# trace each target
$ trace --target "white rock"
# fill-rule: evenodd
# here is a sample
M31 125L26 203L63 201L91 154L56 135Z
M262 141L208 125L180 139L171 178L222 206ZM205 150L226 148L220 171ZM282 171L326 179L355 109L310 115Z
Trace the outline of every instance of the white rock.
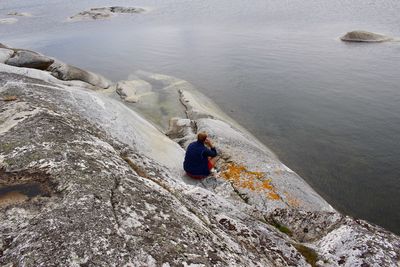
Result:
M14 53L14 51L10 49L4 48L0 48L0 63L5 63Z
M17 22L19 20L15 18L2 18L4 19L0 19L0 24L13 24Z

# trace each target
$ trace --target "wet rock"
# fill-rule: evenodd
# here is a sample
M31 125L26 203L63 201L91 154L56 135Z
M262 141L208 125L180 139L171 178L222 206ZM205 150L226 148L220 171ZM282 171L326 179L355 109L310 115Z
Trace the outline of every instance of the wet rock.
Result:
M139 98L143 95L147 93L151 92L152 88L151 84L143 80L131 80L129 81L119 81L116 85L116 91L120 96L123 99L127 102L134 102L132 103L138 102Z
M145 10L141 8L131 7L126 7L115 6L111 7L91 8L90 10L84 11L81 12L75 15L70 17L69 19L73 21L90 20L106 19L111 17L116 14L126 14L141 13L145 11Z
M19 21L17 20L19 19L13 18L2 18L4 19L0 19L0 24L13 24Z
M100 75L87 71L81 69L77 67L64 63L57 60L46 69L50 71L53 76L64 81L77 80L85 82L97 87L104 88L108 88L112 83Z
M50 58L34 52L26 50L18 50L18 51L14 53L14 55L5 62L6 64L19 67L33 68L42 70L46 70L54 61L54 60Z
M14 51L10 49L5 48L1 48L0 46L0 63L5 63L14 53Z
M392 40L392 38L384 35L371 32L363 31L352 31L347 33L339 39L343 40L341 41L352 42L383 42Z

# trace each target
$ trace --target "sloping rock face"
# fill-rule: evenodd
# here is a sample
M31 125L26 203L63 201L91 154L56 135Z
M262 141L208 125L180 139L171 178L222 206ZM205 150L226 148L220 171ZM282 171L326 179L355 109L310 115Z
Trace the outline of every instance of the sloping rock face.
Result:
M339 39L343 40L341 41L354 42L383 42L392 40L393 38L384 35L371 32L363 31L352 31L347 33Z
M0 64L0 266L189 266L325 266L397 266L400 259L400 238L377 226L339 214L292 171L281 163L269 150L197 92L186 82L169 76L141 73L136 75L151 85L153 95L163 94L159 107L166 115L186 113L186 118L176 118L171 121L169 134L174 142L127 105L102 93L58 80L45 71ZM185 147L199 130L207 130L214 140L222 156L218 164L220 173L203 181L189 180L181 170ZM179 108L166 102L178 95Z
M72 96L73 90L63 89L56 85L13 74L0 73L2 84L1 96L13 94L18 100L1 103L1 121L18 121L2 133L0 149L4 174L17 176L20 172L45 176L53 185L51 195L39 196L24 203L7 206L1 213L1 265L9 264L31 266L45 265L50 266L62 264L69 266L87 265L96 266L121 266L125 264L159 266L165 263L171 266L193 263L218 266L235 265L254 265L275 266L294 265L305 266L306 262L298 251L270 226L239 211L230 203L201 188L189 187L177 182L168 168L145 156L139 151L112 138L103 130L75 111L75 107L69 103L77 100ZM14 179L6 186L29 182L29 175L24 179ZM80 105L89 104L84 101Z
M111 6L113 7L109 7L91 8L90 10L84 11L72 16L69 18L71 21L92 20L107 19L115 15L116 14L127 14L142 13L146 11L143 8L131 7Z

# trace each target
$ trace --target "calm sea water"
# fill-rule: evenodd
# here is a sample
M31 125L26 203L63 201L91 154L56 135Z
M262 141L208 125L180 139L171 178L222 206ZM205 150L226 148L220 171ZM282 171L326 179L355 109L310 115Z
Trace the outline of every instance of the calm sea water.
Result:
M30 48L102 74L113 80L123 79L138 69L172 75L189 81L218 104L230 115L276 152L283 162L297 172L336 208L346 213L381 225L400 234L400 42L376 44L351 44L340 42L337 37L350 30L363 29L400 37L400 1L394 0L311 0L226 0L180 1L176 0L122 1L87 1L1 0L0 5L0 18L4 18L9 11L32 12L36 17L19 19L18 23L11 25L0 25L1 42L14 46ZM115 17L111 20L68 23L65 18L87 8L115 5L150 7L150 13Z

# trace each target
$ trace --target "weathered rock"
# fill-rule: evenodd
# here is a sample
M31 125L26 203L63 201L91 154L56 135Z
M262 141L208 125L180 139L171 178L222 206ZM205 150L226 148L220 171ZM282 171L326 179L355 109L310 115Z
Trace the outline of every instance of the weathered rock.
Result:
M90 10L84 11L81 12L75 15L70 17L69 19L73 21L90 20L106 19L111 17L115 14L126 14L141 13L145 11L145 10L141 8L131 7L126 7L115 6L111 7L91 8Z
M26 50L17 50L12 57L8 59L5 63L9 65L20 67L35 68L35 69L46 70L52 63L53 65L54 60L41 54Z
M10 49L5 48L1 48L0 46L0 63L5 63L14 53L14 51Z
M151 92L152 89L151 84L143 80L131 80L129 81L119 81L116 85L116 91L120 96L123 99L128 102L132 102L134 103L138 101L140 97L141 96L147 93Z
M397 266L400 258L400 238L375 225L338 214L297 175L283 164L261 143L217 109L201 95L194 93L188 83L172 77L153 75L146 81L151 83L154 95L167 91L169 96L178 96L189 118L171 120L169 136L179 140L184 148L197 131L207 130L214 140L222 159L217 163L223 172L200 182L187 180L182 171L183 149L127 105L100 92L83 89L52 77L48 72L0 64L0 100L15 95L14 101L0 101L0 265L9 266L181 266L189 265L212 266L337 266ZM14 195L4 194L7 190L35 185L41 190L31 197L19 189ZM177 111L165 109L166 116Z
M352 31L347 33L339 39L343 40L341 41L354 42L383 42L392 40L393 38L384 35L371 32L363 31Z
M79 106L99 105L89 99L101 97L93 92L64 88L60 90L60 86L15 75L0 73L1 81L6 81L1 94L15 94L24 102L0 103L2 120L12 120L22 112L37 112L18 120L18 123L1 134L0 155L5 167L4 174L16 177L23 177L22 172L45 176L53 185L51 194L32 198L6 207L0 214L0 230L2 245L0 265L21 264L27 266L50 265L67 266L82 264L97 266L133 264L150 266L196 264L219 266L233 265L246 266L259 264L267 266L307 265L302 255L273 228L236 209L234 205L204 189L188 186L173 177L170 169L143 155L134 143L131 148L122 143L85 118L88 111L77 112ZM25 183L31 180L29 175L23 180L13 178L13 184Z
M73 80L77 80L85 82L97 87L104 88L108 88L112 83L102 76L88 71L83 70L77 67L64 63L57 60L46 69L50 71L53 76L59 79L67 81Z
M0 19L0 24L13 24L19 21L17 20L19 19L13 18L2 18L4 19Z

